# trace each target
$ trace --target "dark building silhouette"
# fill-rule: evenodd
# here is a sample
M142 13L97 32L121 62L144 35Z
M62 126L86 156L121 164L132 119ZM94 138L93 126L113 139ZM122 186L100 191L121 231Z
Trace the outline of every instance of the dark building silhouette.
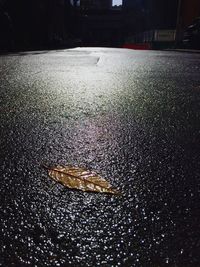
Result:
M177 16L178 0L146 0L145 3L146 15L147 15L145 23L145 28L148 29L174 29L176 28Z
M141 6L141 8L144 4L144 1L142 0L134 0L136 1L130 0L123 0L122 3L123 7L126 9L133 9L133 8Z
M131 36L140 35L140 40L149 38L142 36L144 33L159 30L177 30L177 37L181 40L184 31L192 22L194 18L200 16L200 0L123 0L122 10L118 7L112 8L112 0L0 0L0 50L9 50L14 49L18 50L76 46L76 39L80 45L115 46L121 46L124 40Z
M177 24L176 31L177 29L176 40L176 45L179 45L187 48L187 47L191 48L200 49L200 35L199 31L200 15L200 1L198 0L179 0L179 3L177 15Z
M78 45L116 46L120 46L122 33L122 18L120 10L112 10L112 0L28 0L0 0L0 4L3 3L3 8L0 15L1 25L0 24L1 37L0 46L9 50L12 43L15 50L40 49L63 47L72 47Z
M179 9L180 14L178 23L181 25L179 25L182 31L183 30L187 27L187 26L191 24L194 19L195 18L200 16L200 1L198 0L181 0L180 3L180 11Z
M123 6L125 21L125 31L127 31L131 34L135 32L139 32L147 30L158 29L176 29L178 23L181 30L185 29L189 24L191 24L194 18L200 16L200 0L138 0L123 0Z
M174 29L176 26L178 0L134 0L136 1L128 0L123 0L123 6L125 21L125 27L130 34L143 31L155 29Z
M122 17L121 12L111 10L107 12L97 12L99 11L88 12L87 15L82 17L82 35L83 45L88 46L97 46L116 47L120 47L122 43Z
M81 16L81 21L80 25L81 29L81 38L84 46L104 46L111 47L109 46L119 47L122 42L122 15L121 10L112 10L112 0L81 0L80 4Z
M4 0L2 5L1 6L4 11L0 14L8 14L7 18L8 17L11 21L10 26L10 32L13 45L13 49L17 50L46 48L57 47L62 45L67 44L67 40L72 32L73 25L72 21L73 21L72 7L69 0L14 0ZM5 36L4 32L0 27L0 34ZM4 45L8 51L10 46ZM5 22L5 15L4 20ZM1 4L2 0L0 2Z
M169 47L175 40L175 33L177 18L178 0L137 0L133 1L129 0L123 0L124 29L124 36L126 44L137 43L147 43L151 46L148 47L154 48Z
M112 0L80 0L80 4L82 9L100 9L104 10L109 9L112 7Z

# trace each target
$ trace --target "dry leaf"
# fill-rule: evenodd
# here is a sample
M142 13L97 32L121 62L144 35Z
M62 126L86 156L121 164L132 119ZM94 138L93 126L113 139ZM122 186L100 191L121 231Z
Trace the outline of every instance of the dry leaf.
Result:
M84 191L93 192L107 193L114 194L121 194L115 189L113 189L111 185L103 178L94 172L92 171L87 170L83 168L67 166L60 166L52 167L42 166L48 170L48 172L49 176L57 182L61 183L62 185L71 189L76 189Z

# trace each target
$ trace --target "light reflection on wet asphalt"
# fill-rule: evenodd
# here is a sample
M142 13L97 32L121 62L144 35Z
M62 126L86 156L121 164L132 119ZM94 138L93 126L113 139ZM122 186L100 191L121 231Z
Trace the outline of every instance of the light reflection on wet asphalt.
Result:
M1 149L0 162L1 183L0 190L0 232L0 266L67 266L80 267L152 266L200 267L200 237L199 196L200 154L199 149L200 101L199 54L151 51L136 51L100 48L78 48L80 49L18 54L0 57L1 92L0 105L0 145ZM66 164L82 166L96 171L124 193L122 197L94 194L64 189L61 185L55 185L41 167L41 163L50 164Z

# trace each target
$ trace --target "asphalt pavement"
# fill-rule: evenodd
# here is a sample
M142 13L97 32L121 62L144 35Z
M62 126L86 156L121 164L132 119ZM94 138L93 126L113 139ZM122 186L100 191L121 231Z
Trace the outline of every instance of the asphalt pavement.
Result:
M78 48L69 50L28 52L0 56L0 238L0 266L5 267L14 266L57 267L135 267L200 267L200 54L165 51L137 51L122 49L94 48ZM105 178L116 188L122 192L123 196L114 196L69 190L52 181L40 164L81 166L95 171Z

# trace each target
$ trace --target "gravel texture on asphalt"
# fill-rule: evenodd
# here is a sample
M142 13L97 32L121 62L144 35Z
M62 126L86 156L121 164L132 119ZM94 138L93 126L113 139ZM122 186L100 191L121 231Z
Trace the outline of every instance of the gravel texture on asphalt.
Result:
M118 267L161 267L165 266L182 267L200 267L200 100L200 54L151 51L134 51L123 49L91 48L80 48L69 50L33 52L1 56L0 61L0 201L0 266L5 267L15 266L54 267ZM51 180L40 164L82 166L97 172L123 193L120 197L69 190Z

